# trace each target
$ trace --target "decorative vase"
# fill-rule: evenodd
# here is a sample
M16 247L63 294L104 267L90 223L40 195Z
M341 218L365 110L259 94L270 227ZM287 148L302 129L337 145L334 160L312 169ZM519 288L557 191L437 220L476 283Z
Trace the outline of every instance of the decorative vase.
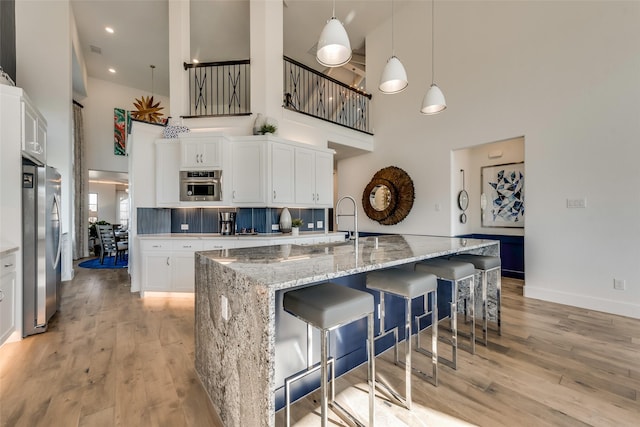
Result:
M286 207L282 209L280 216L279 224L280 230L281 232L286 233L291 232L292 229L291 224L291 216L289 211Z
M291 232L292 232L292 236L299 236L299 227L292 227Z

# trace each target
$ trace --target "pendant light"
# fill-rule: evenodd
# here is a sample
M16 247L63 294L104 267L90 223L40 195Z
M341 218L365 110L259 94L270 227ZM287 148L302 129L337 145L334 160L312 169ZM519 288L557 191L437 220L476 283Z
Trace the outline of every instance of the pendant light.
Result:
M447 107L444 95L438 86L434 82L434 40L434 6L435 0L432 0L432 15L431 13L432 21L432 47L431 51L432 57L432 83L424 98L420 112L426 115L430 115L439 113Z
M352 52L349 39L346 30L340 22L335 16L335 0L333 0L333 9L332 18L327 23L321 32L317 46L317 51L316 58L319 63L328 67L339 67L349 62L352 56Z
M395 55L394 44L394 4L392 0L392 55L387 62L383 70L380 81L379 88L380 91L386 94L392 94L401 92L408 86L407 75L404 67L400 61Z

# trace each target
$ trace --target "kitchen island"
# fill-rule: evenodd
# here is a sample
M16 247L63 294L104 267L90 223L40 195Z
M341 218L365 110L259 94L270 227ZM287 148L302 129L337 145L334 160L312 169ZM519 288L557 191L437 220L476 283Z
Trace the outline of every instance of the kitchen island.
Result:
M306 359L300 361L296 354L306 355L306 348L300 349L299 331L306 332L306 326L282 310L282 291L331 280L340 282L351 277L363 276L368 271L411 264L426 259L460 253L499 255L499 241L411 235L384 235L386 236L360 238L357 248L353 241L341 243L310 245L279 245L251 248L196 252L195 321L196 349L196 370L225 426L275 426L276 391L282 387L282 379L306 366Z

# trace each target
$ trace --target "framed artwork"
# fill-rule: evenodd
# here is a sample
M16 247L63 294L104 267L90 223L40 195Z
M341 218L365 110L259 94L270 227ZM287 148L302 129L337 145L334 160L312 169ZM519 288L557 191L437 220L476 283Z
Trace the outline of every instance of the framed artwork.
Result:
M482 188L481 205L483 206L482 221L482 227L506 227L523 228L525 208L524 199L524 162L481 167L481 182Z
M117 155L126 156L127 154L126 150L127 136L130 132L131 122L131 116L129 111L119 108L114 108L114 154Z

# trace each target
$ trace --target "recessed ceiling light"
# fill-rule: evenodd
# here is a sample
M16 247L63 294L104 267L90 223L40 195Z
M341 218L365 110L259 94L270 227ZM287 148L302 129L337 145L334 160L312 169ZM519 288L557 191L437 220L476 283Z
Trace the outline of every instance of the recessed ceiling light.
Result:
M116 70L114 68L110 68L107 70L111 73L116 73Z
M195 64L198 64L199 62L199 60L195 58L191 61Z
M106 31L111 34L115 33L114 32L114 29L111 27L107 26L106 28L105 26L105 31Z

